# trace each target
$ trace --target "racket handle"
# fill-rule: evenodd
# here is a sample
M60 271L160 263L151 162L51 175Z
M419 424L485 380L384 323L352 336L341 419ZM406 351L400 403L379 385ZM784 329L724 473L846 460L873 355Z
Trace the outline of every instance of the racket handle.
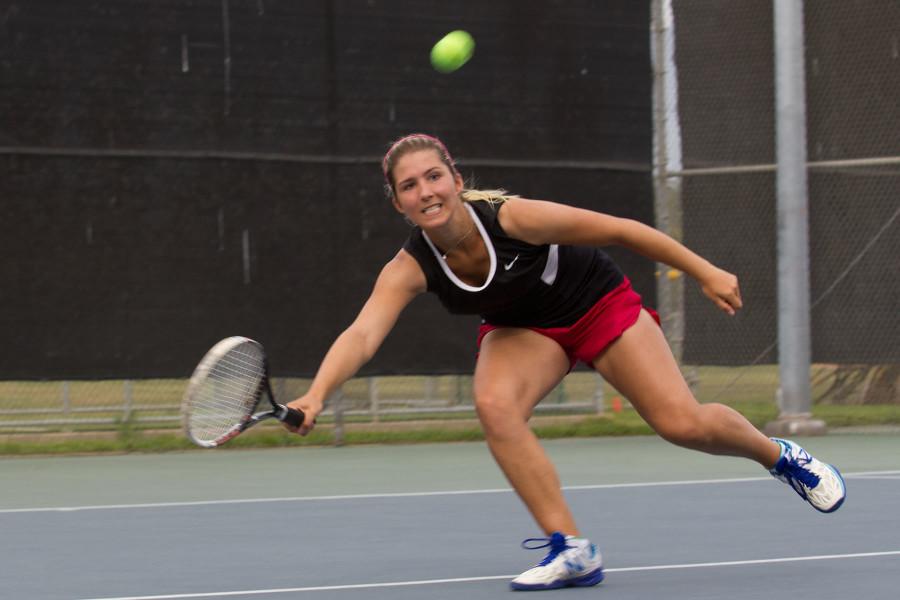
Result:
M283 410L278 417L279 420L293 427L297 428L301 427L305 419L305 415L302 411L281 405L280 406Z

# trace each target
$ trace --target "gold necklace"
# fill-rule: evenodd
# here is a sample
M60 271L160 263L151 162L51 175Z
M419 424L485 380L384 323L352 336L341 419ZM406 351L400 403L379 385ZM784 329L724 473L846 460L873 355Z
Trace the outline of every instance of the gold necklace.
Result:
M461 237L457 241L452 247L445 251L442 255L442 259L446 261L448 254L458 248L462 242L466 240L472 233L476 228L473 222L471 229Z

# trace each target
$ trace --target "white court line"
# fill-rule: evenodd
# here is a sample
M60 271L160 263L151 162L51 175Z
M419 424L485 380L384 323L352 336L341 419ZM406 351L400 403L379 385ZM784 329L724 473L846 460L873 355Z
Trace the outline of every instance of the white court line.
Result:
M855 477L860 479L881 480L900 480L900 473L889 473L879 473L862 475Z
M271 595L288 593L347 590L430 585L453 583L463 583L504 579L512 579L515 575L490 576L423 580L325 586L247 590L140 596L94 598L85 600L173 600L193 598L213 598L246 595ZM757 559L750 560L643 566L605 569L606 573L647 571L740 566L794 562L894 556L900 555L900 550L889 551L861 553Z
M421 492L380 493L289 497L257 498L146 503L73 506L59 507L0 509L0 514L17 513L68 512L98 510L127 509L148 509L178 507L262 503L376 499L426 497L485 494L512 493L510 487L489 489L457 490ZM761 481L771 481L771 476L719 479L628 483L564 486L563 490L572 491L670 486L737 483ZM848 473L843 474L843 478L867 478L900 475L900 470Z

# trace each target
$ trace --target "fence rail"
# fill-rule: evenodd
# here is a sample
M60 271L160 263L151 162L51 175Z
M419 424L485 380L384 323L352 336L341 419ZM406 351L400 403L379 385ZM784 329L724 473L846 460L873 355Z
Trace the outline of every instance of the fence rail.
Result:
M163 382L125 380L116 382L0 382L0 431L69 428L86 426L149 425L172 426L180 422L180 400L186 381L167 380ZM471 377L457 376L448 381L446 377L426 376L422 377L375 377L353 380L332 398L322 415L324 419L338 421L347 417L368 419L374 422L386 418L447 415L447 418L475 412L470 391ZM536 412L557 412L594 414L603 412L606 383L592 372L573 375L576 384L561 384L536 408ZM309 380L274 379L273 387L281 399L295 397L308 388ZM136 396L147 397L155 397L156 401L135 401Z

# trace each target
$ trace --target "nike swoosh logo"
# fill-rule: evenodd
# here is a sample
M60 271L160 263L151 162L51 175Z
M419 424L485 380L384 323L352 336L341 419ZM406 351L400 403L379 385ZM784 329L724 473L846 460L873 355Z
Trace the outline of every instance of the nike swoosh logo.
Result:
M504 269L509 271L518 259L519 257L518 253L515 258L510 262L504 264Z

